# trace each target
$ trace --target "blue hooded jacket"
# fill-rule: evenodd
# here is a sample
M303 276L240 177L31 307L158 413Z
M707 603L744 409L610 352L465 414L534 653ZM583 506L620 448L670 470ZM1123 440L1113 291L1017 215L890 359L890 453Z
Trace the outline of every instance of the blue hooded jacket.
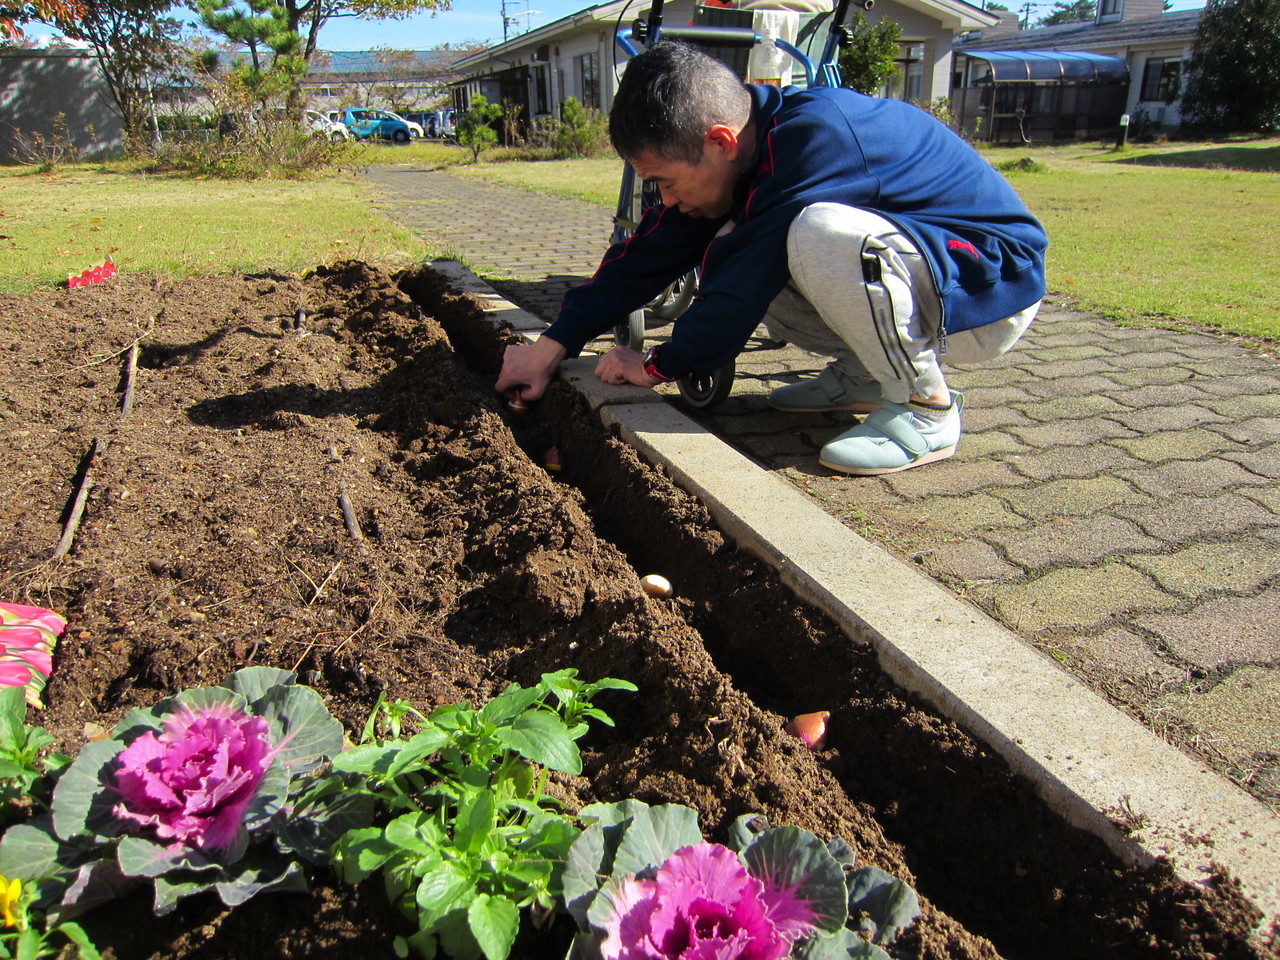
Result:
M694 266L701 265L699 297L675 323L670 340L661 347L657 368L669 377L715 370L736 357L790 277L785 246L790 224L802 209L816 202L834 202L870 210L895 223L927 257L942 305L946 333L971 329L1011 316L1044 298L1046 234L1002 175L942 123L914 105L829 87L785 92L774 86L749 86L758 138L755 152L734 187L734 210L722 219L691 217L672 207L649 210L631 239L612 245L591 281L566 293L558 319L545 333L576 357L587 342L602 335ZM730 219L734 225L722 237L716 234Z

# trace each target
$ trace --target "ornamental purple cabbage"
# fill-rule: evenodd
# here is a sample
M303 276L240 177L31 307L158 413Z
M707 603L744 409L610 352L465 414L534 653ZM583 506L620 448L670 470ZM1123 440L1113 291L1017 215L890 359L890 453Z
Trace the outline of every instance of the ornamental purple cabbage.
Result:
M157 838L208 851L230 850L242 834L244 814L271 763L272 753L267 720L248 715L230 703L206 705L195 711L183 704L165 720L159 737L149 731L135 740L118 755L116 816L142 826L154 827Z
M657 870L654 880L626 878L612 897L615 909L602 926L606 936L600 947L603 960L777 960L788 955L793 941L812 932L812 926L802 921L808 909L785 891L767 889L762 881L750 875L735 853L725 846L703 842L677 849Z

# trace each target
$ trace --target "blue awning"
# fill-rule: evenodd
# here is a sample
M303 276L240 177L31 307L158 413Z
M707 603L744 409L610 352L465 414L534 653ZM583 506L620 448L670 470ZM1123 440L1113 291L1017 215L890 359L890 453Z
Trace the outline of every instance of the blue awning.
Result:
M1066 82L1127 81L1129 76L1127 63L1122 59L1083 52L1039 51L961 51L965 56L987 62L991 70L991 77L994 82L1062 81Z

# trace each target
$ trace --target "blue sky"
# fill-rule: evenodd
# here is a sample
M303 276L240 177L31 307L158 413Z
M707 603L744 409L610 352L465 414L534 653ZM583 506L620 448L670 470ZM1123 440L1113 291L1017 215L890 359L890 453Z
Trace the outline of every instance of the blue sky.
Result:
M508 36L513 37L527 30L543 26L592 5L592 0L453 0L453 9L435 14L423 14L399 20L370 21L352 17L341 17L330 21L321 30L319 47L329 50L367 50L379 47L398 49L426 49L446 43L477 41L495 43L503 41L503 4L508 22ZM1171 10L1182 10L1204 7L1205 0L1173 0ZM1034 16L1042 15L1053 8L1055 0L1032 0ZM1001 0L1010 9L1022 10L1025 0ZM638 11L648 6L648 0L634 0L634 9ZM33 36L41 31L31 29Z
M426 49L446 42L457 43L476 40L494 43L503 40L503 0L454 0L453 9L434 15L421 15L402 20L368 21L347 17L332 20L321 29L320 48L332 50L363 50L378 47L401 49ZM592 5L591 0L505 0L509 36L547 24ZM1171 9L1182 10L1204 7L1204 0L1174 0ZM1032 0L1037 16L1051 10L1055 0ZM1020 0L1002 0L1011 9L1023 9ZM635 0L636 11L648 6L647 0Z
M474 41L501 42L503 38L503 0L454 0L452 9L433 15L425 14L401 20L369 21L348 17L331 20L321 30L320 47L332 50L362 50L377 47L389 47L405 49L426 49L446 42L455 43ZM591 0L506 0L506 14L508 18L508 36L512 37L527 30L545 25L591 5ZM646 0L636 0L637 9L647 5Z

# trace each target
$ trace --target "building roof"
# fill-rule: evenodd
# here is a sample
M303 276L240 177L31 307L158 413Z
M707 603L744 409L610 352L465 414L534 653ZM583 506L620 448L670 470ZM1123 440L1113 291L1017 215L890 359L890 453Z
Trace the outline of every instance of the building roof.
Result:
M990 63L992 81L999 83L1025 81L1081 81L1128 80L1129 72L1126 60L1085 52L1029 51L1024 50L1002 51L979 51L965 49L964 55Z
M563 34L574 27L603 20L624 27L623 19L632 5L631 0L606 0L606 2L593 5L544 25L540 26L459 60L455 66L462 71L493 58L501 59L501 55L533 45L544 43Z
M1194 38L1202 10L1197 9L1164 13L1157 16L1099 25L1092 21L1021 30L988 38L964 39L956 42L953 48L956 53L970 54L975 51L1022 50L1074 50L1089 47L1163 43Z
M624 19L630 11L643 12L645 4L636 9L632 0L605 0L528 32L459 60L456 66L463 71L491 59L500 59L503 54L556 38L575 27L596 22L606 22L614 29L630 25ZM946 27L958 30L973 29L993 23L998 17L965 0L897 0L901 5L930 16Z
M470 51L428 50L398 51L323 51L318 51L313 66L313 72L339 75L348 74L369 74L384 71L390 66L400 70L441 72Z
M997 15L965 0L897 0L902 6L922 14L940 23L943 27L957 31L980 29L999 19ZM856 9L858 4L851 5Z

